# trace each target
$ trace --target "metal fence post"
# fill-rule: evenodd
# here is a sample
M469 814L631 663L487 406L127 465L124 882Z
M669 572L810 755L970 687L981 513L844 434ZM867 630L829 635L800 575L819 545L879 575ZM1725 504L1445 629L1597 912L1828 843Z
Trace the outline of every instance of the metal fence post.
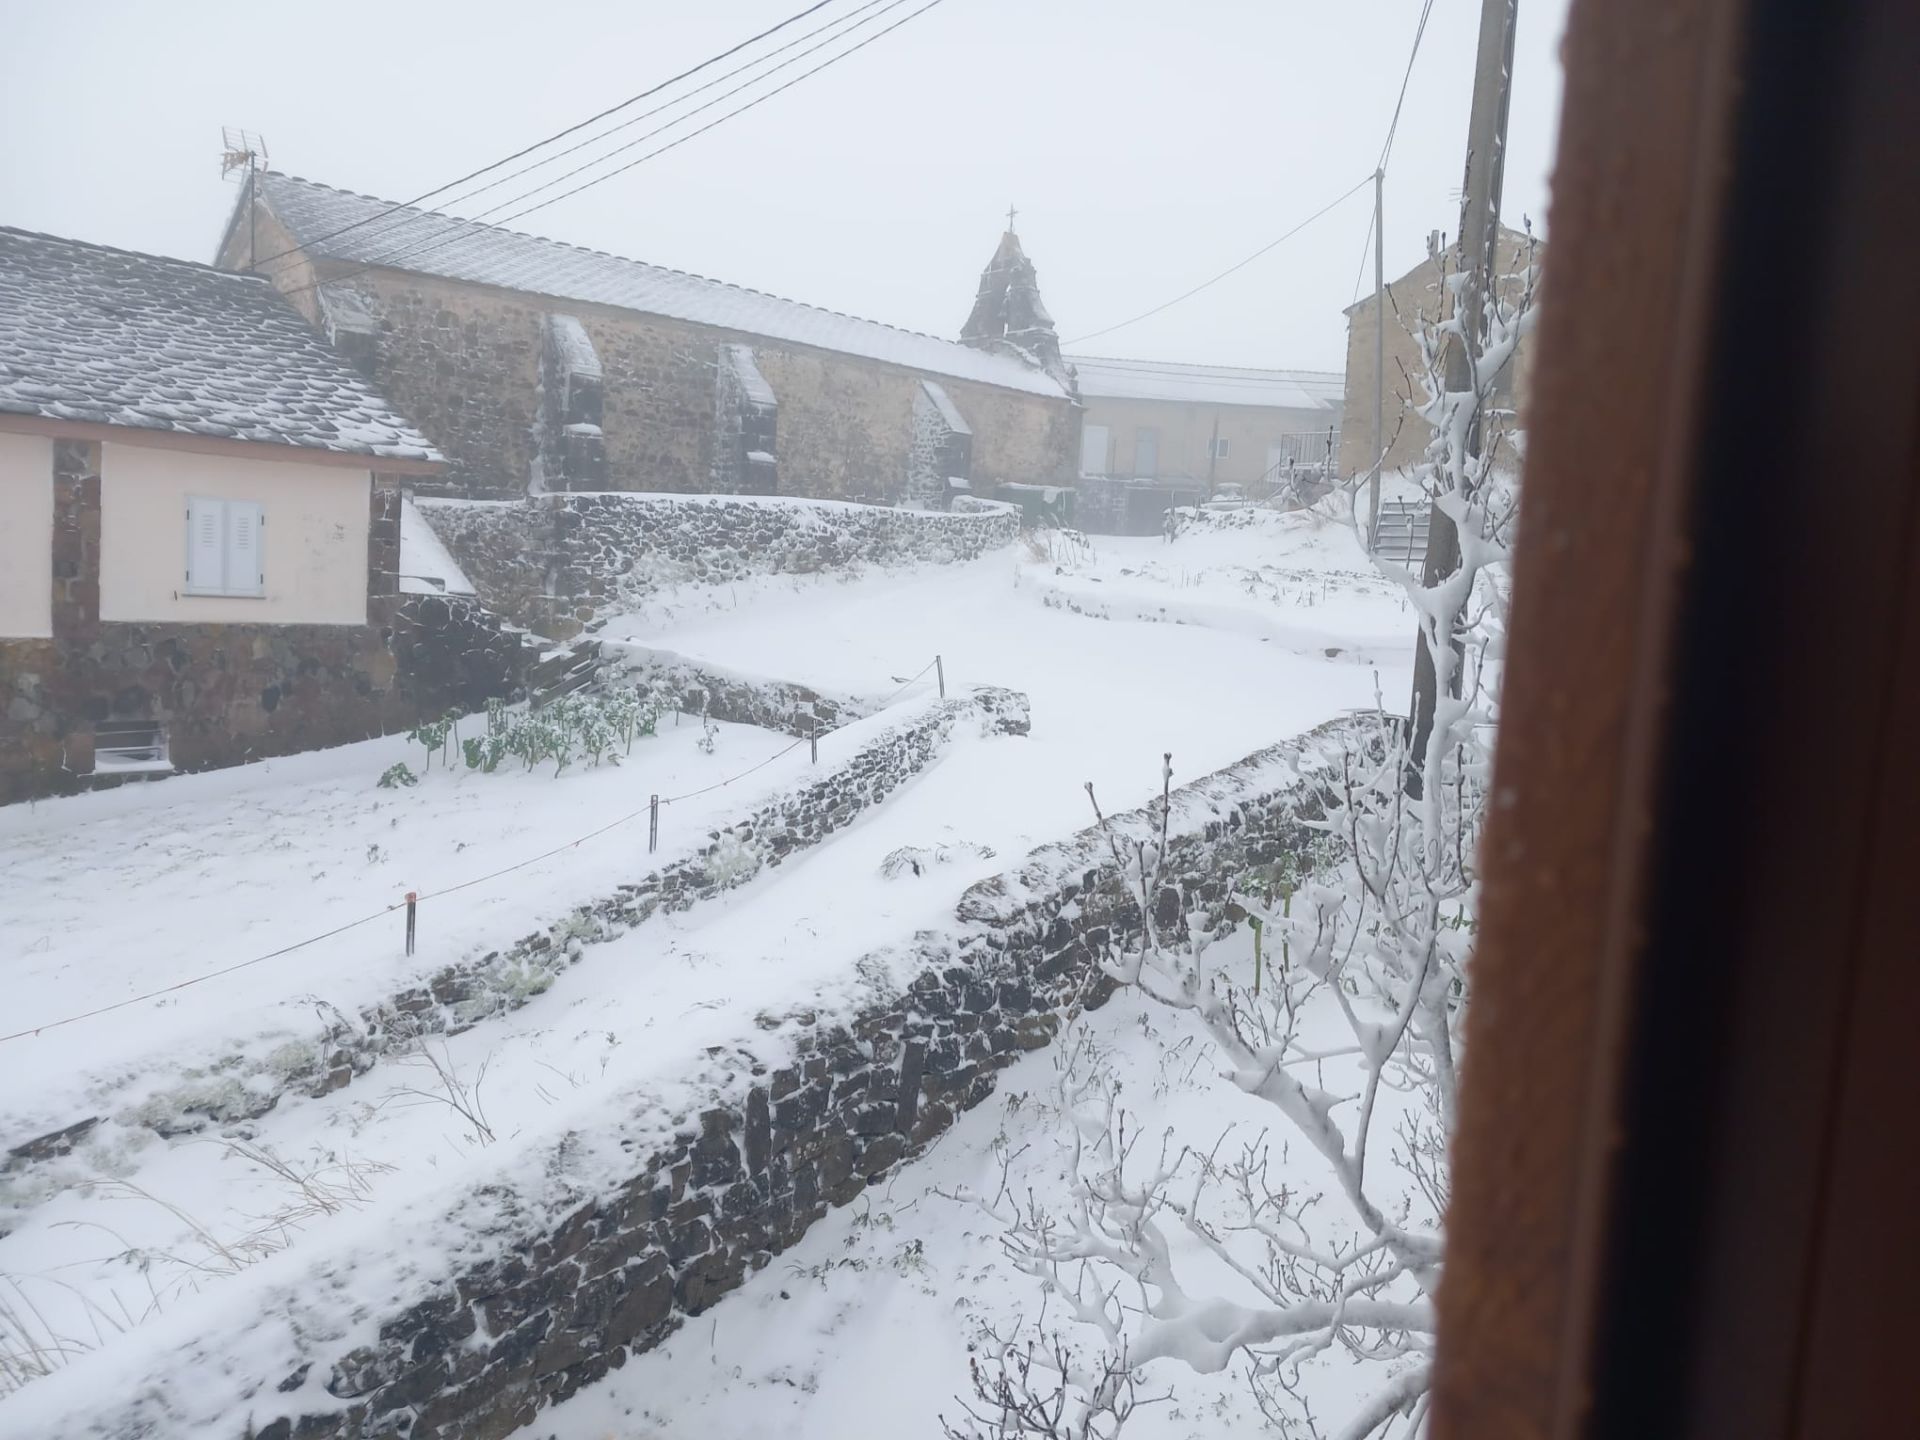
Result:
M650 798L649 852L653 853L657 848L659 825L659 797L656 792Z
M941 655L936 655L935 663L938 681L939 697L944 700L946 693L943 659Z
M409 956L415 954L417 909L417 892L409 891L406 895L405 952Z
M817 735L817 716L809 715L809 733L811 762L817 765L818 758Z

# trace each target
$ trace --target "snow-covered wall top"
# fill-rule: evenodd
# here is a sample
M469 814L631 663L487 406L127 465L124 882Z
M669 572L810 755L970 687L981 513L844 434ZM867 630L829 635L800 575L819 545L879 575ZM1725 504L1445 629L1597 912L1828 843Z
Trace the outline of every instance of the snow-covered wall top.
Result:
M542 633L565 639L600 613L633 608L668 586L728 583L765 574L804 574L869 565L962 562L1015 541L1020 517L1011 508L967 515L771 497L605 493L545 495L518 502L417 501L420 510L487 604Z

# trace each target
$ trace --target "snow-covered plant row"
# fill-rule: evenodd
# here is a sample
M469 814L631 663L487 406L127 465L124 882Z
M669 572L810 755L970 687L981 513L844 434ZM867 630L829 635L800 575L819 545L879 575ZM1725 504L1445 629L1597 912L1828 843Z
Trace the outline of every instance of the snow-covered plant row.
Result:
M1408 1439L1425 1434L1457 1084L1478 902L1477 845L1487 810L1496 692L1518 486L1489 431L1495 393L1532 318L1532 255L1513 286L1486 299L1486 342L1476 355L1460 318L1424 322L1417 336L1427 397L1417 410L1434 432L1418 477L1432 504L1459 528L1460 568L1431 587L1401 565L1376 562L1410 600L1438 672L1432 730L1418 754L1409 749L1413 725L1385 719L1350 740L1320 820L1330 860L1279 908L1242 881L1238 899L1275 947L1265 981L1211 963L1215 932L1206 916L1166 914L1179 877L1170 867L1171 756L1166 757L1157 836L1124 838L1107 828L1110 851L1140 909L1140 937L1101 960L1106 976L1200 1022L1221 1080L1273 1108L1278 1138L1171 1134L1143 1146L1137 1122L1102 1076L1069 1069L1061 1086L1076 1179L1066 1214L1020 1203L1017 1184L976 1200L1003 1225L1007 1250L1066 1321L998 1345L997 1362L975 1373L977 1400L961 1440L1017 1435L1109 1440L1126 1424L1145 1377L1166 1386L1171 1365L1211 1373L1241 1365L1270 1427L1279 1434L1364 1440L1404 1423ZM1363 1397L1326 1432L1306 1401L1301 1369L1319 1357L1340 1352L1373 1376ZM1450 391L1443 376L1449 344L1468 347L1468 388Z
M578 758L585 757L589 767L618 762L619 755L630 754L634 739L654 734L662 708L658 702L634 689L619 688L600 694L562 696L540 709L514 709L497 700L488 703L481 735L462 738L458 735L459 714L451 712L437 721L423 722L407 734L426 751L421 774L430 771L436 754L450 768L457 753L469 769L492 773L508 758L519 760L529 772L543 762L553 762L556 777ZM403 761L384 771L378 783L385 788L411 786L419 779Z

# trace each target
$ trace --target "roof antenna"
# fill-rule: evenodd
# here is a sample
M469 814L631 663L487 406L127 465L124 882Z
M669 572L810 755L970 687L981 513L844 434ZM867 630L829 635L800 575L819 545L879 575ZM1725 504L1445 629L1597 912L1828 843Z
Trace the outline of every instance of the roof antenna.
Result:
M223 180L231 178L236 172L245 171L247 184L246 202L248 214L248 250L247 271L254 272L257 247L254 198L256 174L268 160L267 146L261 134L234 127L222 127L221 175Z

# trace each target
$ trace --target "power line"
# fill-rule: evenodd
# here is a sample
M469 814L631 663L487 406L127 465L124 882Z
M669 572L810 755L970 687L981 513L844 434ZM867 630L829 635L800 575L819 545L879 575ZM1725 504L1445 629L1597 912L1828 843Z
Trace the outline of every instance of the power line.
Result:
M374 269L392 266L465 238L478 230L502 228L513 221L557 203L600 184L665 153L750 110L872 44L945 1L931 0L925 5L786 82L721 115L706 124L593 179L495 221L470 221L442 216L454 222L454 230L415 247L361 265L341 275L323 277L282 292L289 297L330 284L343 282Z
M1350 300L1350 305L1358 302L1360 289L1363 283L1367 257L1373 235L1374 219L1372 211L1370 210L1359 263L1356 273L1356 281Z
M723 60L832 4L836 0L817 0L813 4L723 51L619 103L509 155L409 200L389 205L386 210L340 228L306 243L317 244L375 221L398 210L411 207L522 158L554 142L621 111ZM282 258L304 247L296 246L268 258L263 264Z
M694 115L699 114L743 92L751 89L767 78L832 44L904 4L908 0L889 0L877 14L845 28L795 55L714 98L635 138L611 149L577 166L514 195L505 200L496 203L483 210L477 215L469 217L461 217L462 223L479 224L501 211L507 209L521 201L549 190L569 179L590 170L617 155L625 153L670 130L683 123ZM384 257L376 255L370 263L384 263L388 260L404 255L407 251L402 250L392 252ZM850 17L842 17L841 21L836 21L809 34L818 34L841 24ZM759 64L765 59L771 58L770 54L729 74L738 74L741 70L750 69ZM672 105L680 103L680 99L658 108L661 110L672 108ZM616 170L608 174L607 178L620 172ZM538 165L525 168L530 169L538 168ZM556 201L565 197L555 197ZM656 110L648 113L660 113ZM522 210L521 214L530 213ZM777 90L767 94L778 93ZM811 37L804 35L802 39ZM691 134L685 138L693 138ZM610 131L604 133L609 134L614 133ZM693 134L701 133L696 130ZM873 4L879 0L872 0ZM679 97L683 99L690 97Z
M1348 190L1289 230L1223 271L1180 295L1129 319L1065 342L1063 348L1081 344L1130 326L1160 313L1204 291L1242 269L1306 228L1372 182L1373 177L1370 172Z
M550 180L496 204L469 219L478 221L525 198L536 194L667 131L729 97L747 89L814 52L872 22L878 15L862 20L855 19L884 0L866 0L861 6L706 82L626 120L451 199L444 204L458 205L597 143L686 103L696 96L756 67L832 29L839 33L766 70L712 100L695 107L623 145L614 148ZM406 228L441 216L434 211L408 213L373 237L377 242L396 237ZM886 0L881 16L907 0Z
M1384 172L1392 148L1414 65L1433 5L1434 0L1425 0L1419 19L1411 51L1381 155L1376 168Z

